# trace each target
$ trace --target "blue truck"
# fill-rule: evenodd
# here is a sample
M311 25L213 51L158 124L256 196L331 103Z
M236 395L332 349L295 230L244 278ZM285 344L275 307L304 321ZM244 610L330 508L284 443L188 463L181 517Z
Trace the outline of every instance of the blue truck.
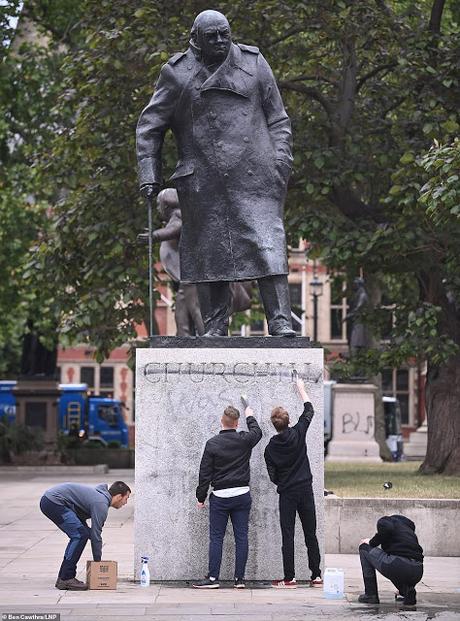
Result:
M122 413L122 405L119 400L97 396L90 396L87 384L81 383L79 384L60 384L59 388L61 392L58 405L59 428L64 434L78 436L84 441L96 441L104 445L116 441L123 447L128 447L128 429ZM16 381L10 380L0 381L0 417L7 416L9 423L14 422L16 415L16 399L14 393Z

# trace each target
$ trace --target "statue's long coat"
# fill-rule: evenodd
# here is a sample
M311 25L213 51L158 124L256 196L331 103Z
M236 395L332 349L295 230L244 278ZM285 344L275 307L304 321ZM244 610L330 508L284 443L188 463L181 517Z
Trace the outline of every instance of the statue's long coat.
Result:
M178 190L183 222L180 249L182 282L200 282L249 280L288 272L283 216L283 204L292 161L290 123L270 67L257 48L233 44L223 64L212 75L200 61L192 49L174 56L162 68L152 99L142 113L137 127L137 145L140 185L161 183L161 152L165 131L171 127L176 139L179 159L172 177Z

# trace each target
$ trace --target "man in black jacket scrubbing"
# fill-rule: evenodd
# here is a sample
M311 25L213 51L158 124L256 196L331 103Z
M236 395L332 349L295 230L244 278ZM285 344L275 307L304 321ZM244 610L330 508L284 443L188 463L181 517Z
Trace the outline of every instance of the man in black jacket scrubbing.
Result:
M248 553L248 526L251 498L249 485L250 475L249 463L252 450L262 437L262 433L251 408L246 406L245 413L248 431L237 432L240 413L235 407L227 406L221 419L222 431L207 441L200 465L199 482L196 492L198 508L203 509L210 484L213 487L209 503L210 536L209 551L209 572L206 578L193 584L194 588L219 588L219 578L223 541L229 516L232 522L236 546L235 557L235 588L245 588L244 577Z
M296 514L300 517L308 554L309 567L311 571L309 585L313 587L322 586L320 566L320 555L316 532L316 516L311 473L306 444L306 434L314 414L312 405L302 380L295 375L298 392L304 403L304 409L296 425L289 427L289 413L282 407L275 407L271 414L271 421L278 433L271 438L265 450L265 459L270 480L276 484L279 495L279 508L282 537L282 548L284 579L271 582L274 588L296 588L294 557L294 538Z
M409 519L402 515L394 515L381 517L377 523L377 532L372 539L365 539L360 542L359 551L365 589L365 593L360 595L358 599L360 603L379 604L376 574L376 569L396 586L405 606L412 606L416 604L416 596L415 585L421 580L423 573L423 552L415 533L415 524Z

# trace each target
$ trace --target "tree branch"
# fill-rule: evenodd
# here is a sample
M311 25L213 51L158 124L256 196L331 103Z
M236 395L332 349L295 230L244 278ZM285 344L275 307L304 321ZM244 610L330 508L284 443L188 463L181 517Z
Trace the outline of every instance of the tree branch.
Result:
M313 76L301 75L303 76L293 77L295 78L290 78L289 82L311 81L320 81L325 82L334 86L337 86L337 82L331 79L321 76Z
M270 47L271 45L275 45L285 40L291 36L302 32L306 29L304 25L297 25L299 26L294 26L286 31L285 33L276 39L274 39L269 42L267 47Z
M356 57L355 44L353 38L349 38L344 40L342 44L343 56L343 66L342 75L339 98L339 102L335 110L335 121L342 133L346 131L353 115L355 104L357 89L357 84L356 80L357 72L357 61Z
M405 101L407 97L403 96L399 98L392 104L382 112L382 118L384 118L392 111L398 107Z
M386 4L385 0L375 0L377 6L389 17L393 17L393 15L392 11L388 5Z
M358 78L357 85L357 92L364 83L368 80L372 78L382 71L390 70L397 66L397 62L393 61L394 62L384 64L377 67L370 71L359 79Z
M344 216L355 222L362 219L373 220L377 222L381 220L383 208L370 205L362 201L349 187L342 185L336 185L333 189L331 197L332 201Z
M279 89L289 90L301 93L317 101L324 109L329 117L332 118L334 112L332 104L315 88L308 87L304 85L291 80L286 80L278 82Z
M432 7L429 25L429 31L435 34L440 34L441 30L441 22L444 8L445 4L445 0L434 0Z

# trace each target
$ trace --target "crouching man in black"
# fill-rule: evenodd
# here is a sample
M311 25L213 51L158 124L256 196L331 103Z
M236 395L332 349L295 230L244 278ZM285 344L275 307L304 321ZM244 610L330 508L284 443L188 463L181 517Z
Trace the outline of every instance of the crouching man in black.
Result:
M219 588L219 577L222 555L223 541L229 516L232 522L236 548L234 583L234 588L245 588L244 580L245 570L248 554L248 524L251 505L251 498L249 485L250 475L249 463L252 450L262 437L262 432L254 416L253 410L247 406L245 410L248 431L237 432L240 413L235 407L227 406L221 419L222 431L207 441L200 465L199 482L196 493L199 508L203 508L210 484L213 488L209 503L210 536L209 551L209 570L206 578L193 584L194 588Z
M376 570L391 581L400 592L396 599L402 598L404 606L416 605L416 596L415 585L421 580L423 573L423 551L415 534L415 525L411 520L402 515L393 515L380 518L377 523L377 532L372 539L363 539L359 547L359 551L365 589L365 593L360 595L358 599L360 603L379 604Z
M284 579L271 582L274 588L296 588L294 560L294 539L296 514L299 513L308 554L309 567L311 571L310 587L321 587L323 583L320 568L320 553L316 533L316 516L311 473L306 444L306 434L314 414L312 405L302 380L297 378L296 382L299 394L304 403L304 410L296 425L289 427L289 414L283 407L276 407L271 414L271 421L278 433L272 437L265 450L265 459L270 479L276 484L279 495L279 508L282 537L282 548Z

